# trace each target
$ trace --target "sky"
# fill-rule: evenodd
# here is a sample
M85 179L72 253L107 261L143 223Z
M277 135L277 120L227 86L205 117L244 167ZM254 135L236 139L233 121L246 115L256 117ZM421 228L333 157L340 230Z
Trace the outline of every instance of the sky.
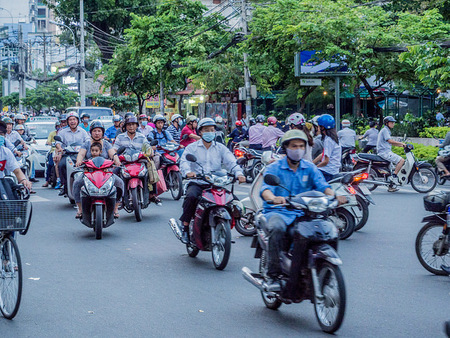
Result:
M6 9L7 11L0 9L0 27L5 23L11 23L11 17L8 11L12 13L14 23L17 23L19 19L23 20L28 21L29 7L29 0L0 0L0 7Z

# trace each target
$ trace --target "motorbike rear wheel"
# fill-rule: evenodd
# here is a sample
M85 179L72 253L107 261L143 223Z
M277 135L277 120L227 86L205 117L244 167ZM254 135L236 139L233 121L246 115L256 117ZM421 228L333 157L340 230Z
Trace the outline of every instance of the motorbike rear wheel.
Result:
M357 231L363 228L367 222L368 221L369 213L369 204L360 196L356 195L356 200L358 204L358 208L360 209L362 213L362 217L360 221L356 224L355 223L355 227L354 231Z
M341 208L336 209L335 214L336 215L330 216L331 217L336 225L338 229L339 233L339 239L343 240L349 238L352 234L354 232L355 226L355 219L353 215L347 210L341 207Z
M102 239L103 221L103 207L101 204L97 204L96 206L95 204L95 213L94 217L95 225L94 223L95 236L97 240L98 240Z
M253 217L247 214L240 218L241 219L236 219L235 227L236 229L241 235L246 236L253 236L256 232L256 228L253 221Z
M269 294L268 292L262 291L261 290L261 295L263 299L263 301L266 307L272 310L276 310L282 305L282 301L278 298ZM267 274L267 269L268 261L267 252L263 250L261 255L259 267L259 272L262 276L266 276Z
M129 194L131 198L132 204L134 210L135 216L137 222L141 222L142 220L142 211L141 204L139 201L139 194L138 187L134 188L133 188L128 192L131 194Z
M253 181L264 168L264 164L260 161L258 161L253 167L251 175L253 175L252 176Z
M428 271L436 275L447 275L441 268L441 265L450 266L450 261L449 244L442 243L445 241L446 237L443 233L443 229L444 223L441 224L437 223L426 223L420 230L416 238L415 247L416 254L421 265ZM443 248L441 252L437 252L440 248L441 244L443 244Z
M182 178L181 173L178 171L172 171L168 173L169 188L172 196L174 200L179 200L181 197L183 193Z
M346 295L344 279L339 267L331 264L331 263L324 261L318 269L319 289L324 297L324 300L318 300L316 294L314 298L314 305L316 317L322 330L327 333L333 333L339 329L343 321L346 305Z
M436 187L437 181L437 177L435 172L429 167L419 168L419 170L414 173L411 179L411 185L413 189L420 193L427 193L431 191Z
M223 270L226 266L228 262L230 256L231 248L231 231L230 224L229 220L219 219L216 225L214 231L211 227L211 247L213 264L217 270Z

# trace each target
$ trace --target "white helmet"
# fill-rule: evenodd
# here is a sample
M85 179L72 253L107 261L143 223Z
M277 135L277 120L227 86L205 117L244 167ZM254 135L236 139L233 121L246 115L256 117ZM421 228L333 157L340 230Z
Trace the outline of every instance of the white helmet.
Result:
M80 119L78 113L71 111L73 112L69 112L66 116L66 120L67 120L71 117L76 117L78 119L78 123Z
M305 119L303 115L299 113L294 113L290 115L287 120L287 124L290 125L292 124L296 126L303 125L305 124Z
M215 118L215 122L219 124L223 123L223 118L220 116L216 116Z
M202 127L208 126L212 126L216 127L216 125L215 121L211 118L202 118L198 124L198 130L201 130Z
M162 115L160 114L156 114L153 118L153 123L157 123L156 122L161 120L162 121L166 122L166 118Z
M342 123L341 121L343 127L350 127L351 123L348 119L344 119L343 121L342 119Z
M181 118L183 117L179 114L174 114L171 118L171 122L173 123L176 119Z

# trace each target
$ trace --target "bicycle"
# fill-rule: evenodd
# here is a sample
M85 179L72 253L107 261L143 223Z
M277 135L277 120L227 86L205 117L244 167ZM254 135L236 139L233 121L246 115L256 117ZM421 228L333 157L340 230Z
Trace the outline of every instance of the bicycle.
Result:
M6 319L13 319L16 315L19 309L21 300L23 279L22 270L22 265L19 250L15 238L16 232L24 236L28 231L31 220L32 212L32 204L28 201L29 193L23 186L15 185L15 189L19 192L20 200L0 200L0 291L0 311ZM0 185L0 191L5 188Z

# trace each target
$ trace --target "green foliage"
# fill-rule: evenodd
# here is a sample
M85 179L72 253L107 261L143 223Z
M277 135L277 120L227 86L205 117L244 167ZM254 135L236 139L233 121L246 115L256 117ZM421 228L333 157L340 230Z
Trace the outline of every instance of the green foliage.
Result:
M420 137L427 138L438 138L442 139L445 138L450 129L449 127L428 127L430 128L425 128L424 131L420 132L419 135Z
M341 120L346 119L350 120L351 124L351 128L354 129L357 135L363 135L369 128L370 130L369 122L374 119L372 119L364 117L356 117L350 114L344 114L341 118Z
M434 161L438 154L439 149L437 147L431 146L426 146L421 144L413 143L411 144L415 147L414 148L413 152L418 161L427 161L431 163L434 163ZM399 147L392 147L392 151L397 154L405 158L405 154L403 148Z
M103 106L109 107L117 111L134 111L138 103L136 97L132 96L105 96L95 95L93 97L98 105Z
M417 117L409 113L407 113L402 121L396 123L392 131L392 135L400 136L404 136L406 134L407 137L419 137L424 128L428 128L436 125L436 120L432 112L427 112L421 117Z
M9 107L13 110L17 110L19 106L19 94L18 92L14 92L10 94L10 95L2 97L1 99L3 106L11 106Z
M26 106L31 107L39 112L43 107L54 108L61 110L73 105L77 101L78 95L76 92L69 90L67 86L63 85L56 81L51 82L39 85L36 89L27 89L26 94L26 98L21 101Z

